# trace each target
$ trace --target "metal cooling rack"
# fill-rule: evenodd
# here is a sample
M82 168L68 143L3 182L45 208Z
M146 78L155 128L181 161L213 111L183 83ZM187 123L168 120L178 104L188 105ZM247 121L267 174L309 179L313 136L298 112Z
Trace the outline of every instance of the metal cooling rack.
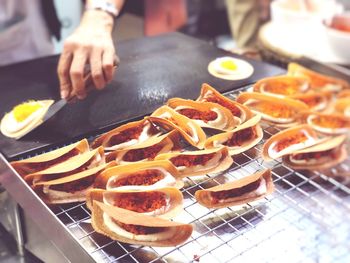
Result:
M264 126L264 140L253 148L239 155L234 157L234 164L228 172L185 179L185 186L182 190L184 197L184 212L174 219L194 225L194 231L190 239L180 246L168 248L143 247L130 245L114 241L94 231L90 223L90 211L86 208L85 203L59 206L51 209L55 214L80 243L82 247L98 262L237 262L350 262L350 158L336 167L323 173L317 172L297 172L283 165L280 161L264 162L260 156L262 145L267 138L279 131L277 128ZM265 168L270 168L276 189L274 193L261 200L238 207L211 210L201 206L195 201L194 194L197 190L210 187L245 176ZM230 97L234 97L237 91L225 94Z

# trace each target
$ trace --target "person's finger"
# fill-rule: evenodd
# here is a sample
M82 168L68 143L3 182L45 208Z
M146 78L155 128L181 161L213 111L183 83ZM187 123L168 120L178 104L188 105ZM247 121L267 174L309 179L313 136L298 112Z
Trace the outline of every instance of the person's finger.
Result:
M60 90L61 98L67 99L70 95L72 88L72 84L71 84L69 72L70 72L70 68L72 61L72 54L69 52L64 52L64 50L60 57L57 70L59 80L60 84Z
M79 50L74 53L72 62L70 70L70 76L73 89L72 94L72 95L76 95L78 99L84 99L86 96L85 86L84 79L84 67L87 60L87 53L82 50Z
M112 81L114 73L115 56L115 52L113 48L112 48L104 51L102 58L102 63L103 71L105 78L106 82L108 83ZM119 61L119 58L118 59Z
M90 58L90 67L92 79L96 88L98 89L102 89L105 87L106 83L102 68L102 50L100 49L95 48L92 52Z

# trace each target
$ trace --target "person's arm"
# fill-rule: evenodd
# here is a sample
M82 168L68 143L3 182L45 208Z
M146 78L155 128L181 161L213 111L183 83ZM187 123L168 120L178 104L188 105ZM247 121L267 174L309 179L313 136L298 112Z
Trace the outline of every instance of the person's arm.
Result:
M114 73L114 65L116 56L111 34L114 24L114 17L107 12L100 10L88 10L91 6L91 0L86 0L86 10L84 13L80 24L73 34L65 40L63 51L59 60L58 69L58 73L60 84L61 98L69 98L76 95L79 99L85 99L86 93L84 79L84 71L85 65L90 64L92 77L94 84L97 89L101 89L112 80ZM119 12L124 4L124 0L103 0L114 4Z

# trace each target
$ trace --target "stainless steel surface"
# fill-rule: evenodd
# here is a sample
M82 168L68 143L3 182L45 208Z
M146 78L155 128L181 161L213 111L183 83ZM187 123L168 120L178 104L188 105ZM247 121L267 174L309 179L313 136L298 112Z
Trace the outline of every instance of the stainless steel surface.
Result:
M86 251L82 249L77 239L73 236L71 232L67 231L66 227L52 212L14 170L3 156L0 153L0 184L2 184L12 197L23 209L26 215L32 219L40 228L44 234L48 244L50 242L52 242L58 250L59 250L65 255L67 259L73 262L78 262L81 260L84 262L93 262L93 261ZM41 233L33 233L38 235ZM36 256L40 258L40 254Z
M219 174L188 178L182 191L184 196L184 212L175 219L195 225L192 237L184 244L176 247L160 248L132 246L114 241L95 232L90 223L90 213L84 203L58 206L48 210L42 203L17 177L13 172L8 171L8 176L16 177L16 186L27 191L15 197L19 203L23 203L25 212L44 219L39 222L40 228L55 242L60 241L57 245L63 253L70 256L73 252L78 255L85 251L97 262L187 262L191 261L210 262L350 262L350 158L336 167L323 173L317 172L296 172L285 166L280 161L264 162L260 156L262 144L268 137L277 132L278 128L263 126L265 134L262 142L244 153L234 157L234 164L229 171ZM275 192L262 200L239 207L212 210L202 207L195 201L194 194L196 190L206 188L250 174L265 168L270 168L276 188ZM66 244L72 244L72 235L80 245L72 247L62 245L63 240ZM35 203L34 207L28 206L28 202L24 202L23 197ZM57 239L49 235L54 232L61 237ZM14 185L7 190L14 191ZM233 96L237 93L231 93L227 96ZM4 159L0 164L3 168ZM2 175L5 169L0 169ZM78 262L84 262L82 257Z

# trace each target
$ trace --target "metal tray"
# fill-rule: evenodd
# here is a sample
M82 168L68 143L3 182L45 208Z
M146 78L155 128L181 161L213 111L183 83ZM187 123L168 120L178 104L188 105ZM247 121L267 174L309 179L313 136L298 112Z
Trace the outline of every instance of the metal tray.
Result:
M135 246L117 242L95 232L90 223L90 212L83 203L57 206L49 209L39 200L35 200L34 208L36 217L41 218L39 225L59 250L72 262L91 260L98 262L222 262L350 262L350 158L338 166L323 173L317 172L297 172L283 165L280 161L264 162L260 156L261 148L264 141L279 130L275 127L263 126L265 139L254 148L234 157L234 164L229 171L219 174L188 178L185 179L185 186L182 190L184 197L184 212L175 219L194 225L194 232L187 242L177 247L163 248ZM236 207L213 210L202 207L195 201L194 194L197 190L209 187L253 173L264 168L271 168L276 191L271 195L259 201ZM23 194L26 199L39 199L27 186L28 193ZM23 204L17 200L24 208L25 213L34 215L34 211L28 210L29 204ZM234 98L238 91L225 94ZM64 231L56 236L51 236L58 231ZM13 187L9 187L10 194Z

